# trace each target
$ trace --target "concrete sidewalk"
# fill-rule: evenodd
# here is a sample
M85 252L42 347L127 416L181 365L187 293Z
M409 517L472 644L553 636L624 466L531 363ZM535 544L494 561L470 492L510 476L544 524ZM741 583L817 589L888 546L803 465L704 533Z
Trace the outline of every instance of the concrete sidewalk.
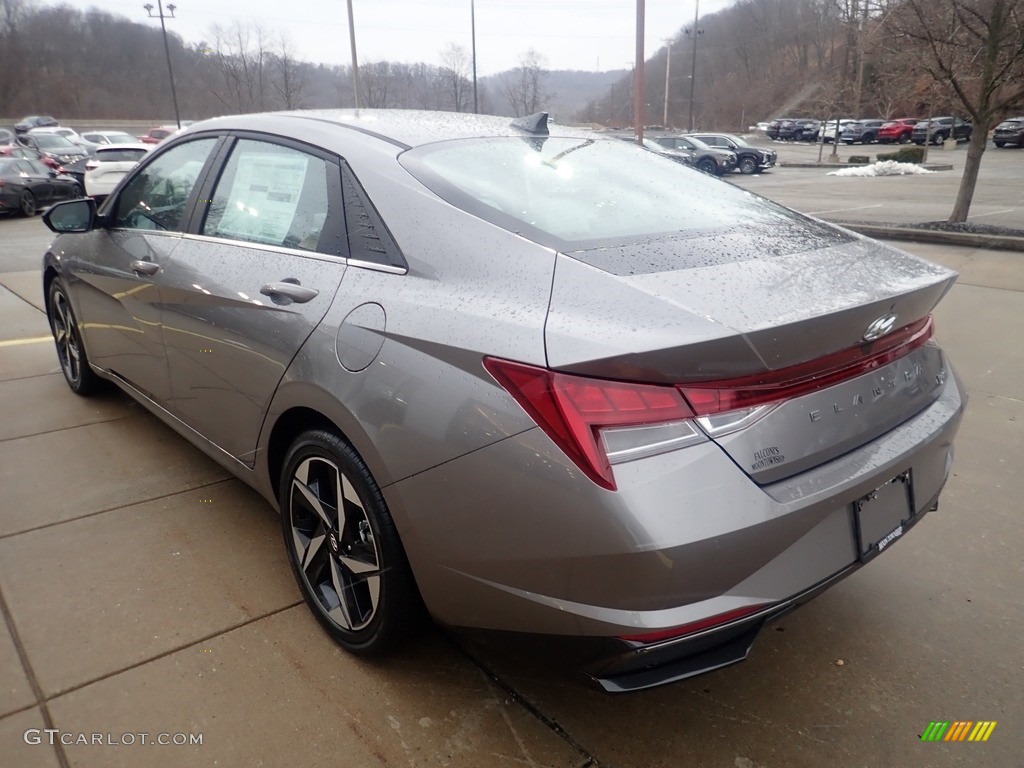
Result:
M937 312L939 334L973 397L958 443L957 463L941 507L889 554L761 635L747 663L643 694L615 698L570 684L515 654L470 644L468 654L435 629L386 662L363 662L337 649L302 605L287 564L276 514L262 500L123 395L78 399L64 385L43 315L38 272L0 273L0 706L0 764L6 768L147 766L527 766L708 766L712 768L859 768L863 766L1019 766L1024 747L1021 572L1024 429L1024 277L1019 254L914 245L911 250L962 270L962 278ZM924 745L917 736L934 719L996 720L999 724L986 744ZM141 745L142 732L148 741L202 738L202 744ZM44 729L59 729L52 746Z

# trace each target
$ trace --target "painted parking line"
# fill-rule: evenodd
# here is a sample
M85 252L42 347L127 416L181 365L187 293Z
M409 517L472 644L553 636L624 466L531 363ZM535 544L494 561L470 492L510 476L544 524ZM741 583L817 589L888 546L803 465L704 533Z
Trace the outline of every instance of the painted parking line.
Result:
M978 214L975 214L968 216L968 219L972 219L987 216L995 215L1013 212L1017 209L1007 209L1003 210Z
M833 209L816 211L806 212L810 215L817 215L827 213L861 210L882 207L883 204L873 204L875 205L870 205L847 208Z
M53 338L52 336L44 336L42 337L35 337L18 339L0 340L0 347L4 347L24 345L41 343L52 342Z

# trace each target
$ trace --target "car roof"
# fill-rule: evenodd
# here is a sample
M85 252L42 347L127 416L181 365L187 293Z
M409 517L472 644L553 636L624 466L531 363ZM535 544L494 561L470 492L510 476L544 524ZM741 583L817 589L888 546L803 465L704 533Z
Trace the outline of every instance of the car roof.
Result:
M376 137L405 148L410 148L443 140L505 136L510 137L524 137L532 134L512 126L514 118L458 113L406 110L310 110L221 117L196 123L183 131L181 135L216 129L232 129L277 132L302 131L304 127L321 128L331 125ZM556 137L593 138L599 134L548 123L549 136Z

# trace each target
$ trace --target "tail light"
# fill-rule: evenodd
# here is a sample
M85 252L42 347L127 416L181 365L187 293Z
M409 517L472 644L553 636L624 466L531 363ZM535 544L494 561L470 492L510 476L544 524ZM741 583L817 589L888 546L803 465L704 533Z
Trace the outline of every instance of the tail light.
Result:
M935 331L931 315L874 341L782 369L720 381L662 385L592 378L553 371L546 368L489 357L483 358L484 367L584 474L603 489L615 490L612 465L681 448L749 426L775 408L781 402L817 391L889 364L925 344Z
M614 459L637 458L639 452L654 446L662 450L705 439L692 423L694 415L676 387L596 379L557 372L544 368L493 358L484 358L484 367L494 377L568 457L595 483L606 489L616 490L611 468Z
M773 371L727 380L705 383L682 384L678 387L697 416L709 416L744 409L751 409L775 402L797 397L817 391L884 366L922 346L934 335L933 317L928 316L869 343L840 351L827 356Z

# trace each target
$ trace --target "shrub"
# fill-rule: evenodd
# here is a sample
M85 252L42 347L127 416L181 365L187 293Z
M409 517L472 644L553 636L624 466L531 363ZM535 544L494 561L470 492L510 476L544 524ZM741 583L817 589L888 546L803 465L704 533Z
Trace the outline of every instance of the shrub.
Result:
M898 151L889 153L882 153L877 155L877 160L880 161L892 160L898 162L919 164L924 161L924 153L925 151L923 147L901 147Z
M863 165L870 164L871 161L869 156L857 156L856 155L848 157L848 164L856 164Z

